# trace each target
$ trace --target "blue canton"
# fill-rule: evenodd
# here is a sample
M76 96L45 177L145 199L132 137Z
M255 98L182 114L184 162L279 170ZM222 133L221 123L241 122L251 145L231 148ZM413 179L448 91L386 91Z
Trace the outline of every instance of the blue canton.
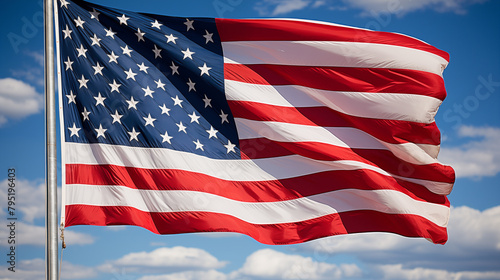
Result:
M165 148L194 153L213 158L240 158L239 143L235 123L224 94L224 77L222 49L214 19L202 18L178 18L111 9L81 1L60 0L58 17L60 29L61 69L65 135L66 142L97 143L154 148Z

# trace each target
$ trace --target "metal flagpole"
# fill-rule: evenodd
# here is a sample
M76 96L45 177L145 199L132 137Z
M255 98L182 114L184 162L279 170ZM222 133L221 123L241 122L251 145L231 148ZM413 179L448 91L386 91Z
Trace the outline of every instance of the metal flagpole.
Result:
M45 67L44 71L45 77L45 107L46 129L46 275L46 280L58 280L58 239L57 235L58 231L57 212L57 157L56 122L55 89L54 45L53 4L53 0L44 0L44 19L45 27L44 31L45 45Z

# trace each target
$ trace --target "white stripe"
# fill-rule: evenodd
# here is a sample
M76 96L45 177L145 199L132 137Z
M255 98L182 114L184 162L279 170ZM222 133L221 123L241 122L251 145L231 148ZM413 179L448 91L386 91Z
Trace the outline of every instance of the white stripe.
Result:
M225 80L225 91L227 100L256 102L270 105L288 107L313 107L324 106L348 115L367 118L408 121L422 123L432 123L438 108L443 101L432 97L413 94L381 93L348 92L323 90L295 85L285 85L277 86L252 84L229 80Z
M199 173L225 180L236 181L264 181L291 178L328 171L343 170L353 170L368 169L385 176L391 176L424 186L436 194L449 194L453 184L403 177L391 175L386 171L374 166L354 161L325 161L315 160L296 155L282 157L247 160L235 160L213 159L190 153L161 148L143 148L104 144L67 143L62 147L66 149L66 163L71 164L112 165L150 169L175 169Z
M436 158L439 151L439 146L435 145L407 143L399 144L393 144L382 141L363 131L352 127L325 127L267 121L257 121L239 118L235 118L238 134L240 139L251 139L263 137L274 141L287 142L315 142L328 144L346 148L363 149L378 149L391 151L397 157L410 163L421 165L426 164L439 163Z
M402 69L417 70L433 73L441 76L448 62L440 56L421 50L398 46L384 44L353 42L318 41L238 41L236 42L222 42L224 63L251 64L264 64L314 66L337 67L376 68Z
M447 223L449 214L449 208L445 206L421 201L417 201L400 192L392 190L364 190L352 189L340 190L291 200L274 202L243 202L234 200L208 193L191 191L173 191L141 190L120 186L67 185L67 205L120 206L132 207L145 212L172 212L195 211L218 213L230 215L247 222L254 224L275 224L299 222L341 212L361 210L372 210L390 214L409 214L421 216L440 226L445 227Z

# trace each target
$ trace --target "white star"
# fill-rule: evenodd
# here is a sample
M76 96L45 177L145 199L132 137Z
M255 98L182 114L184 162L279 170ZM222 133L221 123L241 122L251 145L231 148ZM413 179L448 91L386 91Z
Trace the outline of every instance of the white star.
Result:
M221 118L222 119L222 123L227 122L229 123L228 118L227 120L228 114L225 114L221 109L221 114L219 115Z
M68 36L71 40L72 39L71 34L73 31L69 29L68 25L66 23L66 29L62 30L62 31L64 34L64 39L68 38Z
M144 117L142 118L146 121L145 126L150 125L154 127L154 123L152 122L156 121L156 119L151 117L150 113L149 115L148 113L148 117Z
M155 22L151 22L152 26L153 27L157 28L161 30L161 29L160 27L164 24L159 23L156 19Z
M130 67L129 70L130 71L124 71L127 75L127 79L134 79L132 80L136 81L135 78L135 77L137 74L138 73L134 73L131 69Z
M115 114L113 115L114 114L109 114L112 116L113 120L112 124L116 122L119 122L117 123L121 124L121 120L120 119L124 116L119 114L118 114L117 110L115 110Z
M182 122L181 120L179 124L176 123L176 125L177 125L179 129L178 132L182 131L187 134L186 129L186 128L182 123Z
M135 34L138 38L138 42L142 40L143 41L145 41L143 36L146 34L143 32L142 33L139 27L137 31Z
M67 5L69 4L71 3L69 3L65 0L60 0L61 4L61 8L62 7L64 6L67 10Z
M201 76L204 74L208 74L206 75L210 76L209 71L209 70L213 69L211 67L207 67L206 63L203 63L205 64L201 67L198 67L201 71L200 77Z
M70 90L70 94L65 96L69 97L68 98L68 104L73 103L77 104L76 103L76 95L73 94L72 90Z
M184 101L182 100L180 100L176 94L176 97L174 98L171 97L174 102L174 106L177 105L181 107L182 109L182 104L180 104Z
M129 104L128 109L129 109L133 108L137 110L136 105L139 101L135 101L133 97L132 95L131 100L127 100L125 101Z
M127 56L131 57L131 54L132 50L128 48L127 44L125 47L121 47L122 50L124 55L129 55Z
M109 30L107 29L105 29L106 33L106 36L111 37L113 40L114 38L114 34L115 36L116 32L113 32L110 26Z
M188 47L187 50L183 51L182 49L181 51L184 55L183 60L187 58L188 56L192 61L193 57L192 59L192 54L196 53L195 52L191 52Z
M93 8L93 12L89 12L91 15L91 19L95 19L94 18L98 21L99 21L98 17L100 13L95 10L95 8Z
M177 37L176 37L172 34L168 35L165 35L165 36L167 39L167 43L172 42L175 44L176 44L176 41L175 40L179 38Z
M190 124L191 123L195 122L199 124L198 118L199 120L200 116L196 115L194 111L193 111L192 115L188 115L190 114L187 115L191 118Z
M78 57L83 56L86 58L86 56L87 48L86 50L83 46L83 44L81 44L80 48L75 49L78 51Z
M178 70L179 66L175 65L173 61L172 60L172 65L170 67L172 70L172 75L176 74L180 75L179 74Z
M102 129L102 124L100 124L99 129L95 129L97 133L97 137L95 138L98 138L102 136L104 138L106 138L104 133L108 130L103 128Z
M160 52L163 50L156 47L158 46L154 45L154 49L152 50L155 54L155 58L160 57L160 58L162 57L160 53Z
M116 83L115 79L113 79L113 83L108 85L111 87L111 92L116 91L119 93L120 93L119 88L122 85L117 83Z
M69 56L68 55L67 59L68 60L63 62L66 64L66 68L65 70L67 71L69 69L73 71L72 66L72 65L74 62L70 60Z
M214 42L212 38L213 34L214 33L210 33L206 30L205 29L206 34L202 36L206 38L206 44L208 44L208 42L212 42L212 43Z
M195 83L191 81L191 80L189 77L187 84L189 87L188 92L190 92L192 90L196 91L195 87Z
M210 130L206 130L207 133L209 133L209 139L213 137L217 138L217 135L216 135L218 131L219 130L215 130L212 125Z
M109 60L110 58L109 63L114 62L118 64L117 59L120 56L115 55L114 52L113 50L111 54L108 54Z
M94 75L99 74L103 75L102 72L102 71L104 67L99 64L99 62L97 62L96 66L92 66L95 72L94 71Z
M96 34L94 34L94 37L90 37L90 38L92 41L92 46L97 44L100 48L100 41L103 39L98 38Z
M229 153L231 151L235 153L237 152L233 149L237 146L233 144L232 144L230 140L228 140L228 144L227 145L223 145L227 148L227 153Z
M144 71L147 75L147 69L150 67L145 66L144 63L144 61L141 65L137 64L137 65L140 69L140 71Z
M78 137L79 137L78 133L81 128L77 128L75 123L73 123L73 127L68 127L68 128L71 132L70 138L71 137L75 135Z
M134 140L138 141L138 140L137 136L141 133L140 132L136 132L134 127L133 126L132 132L127 132L130 136L129 142L130 141Z
M169 136L166 130L165 133L166 134L160 134L162 137L163 138L162 143L164 142L168 142L170 145L171 143L170 139L174 138L170 136Z
M86 22L84 21L78 16L77 20L76 18L75 20L74 18L75 24L77 27L82 27L80 28L84 29L83 24Z
M85 106L84 108L84 112L81 113L83 117L83 121L88 120L89 122L89 114L92 112L88 112Z
M169 111L172 109L167 108L165 104L162 105L164 106L159 106L159 107L162 111L161 115L162 114L168 114L166 115L170 116L169 113Z
M162 88L162 90L165 90L164 86L165 86L164 82L163 84L160 78L159 80L154 82L157 84L157 88Z
M187 21L183 23L187 26L187 31L189 31L191 29L195 30L193 26L194 20L191 20L191 21L188 19L185 20Z
M200 150L204 151L203 147L204 145L200 143L199 139L196 140L198 141L193 141L193 142L196 146L196 150L198 149L202 149Z
M96 105L94 106L98 106L100 104L105 107L104 100L108 98L104 97L103 98L101 94L99 91L98 96L99 97L94 97L95 100L96 98Z
M149 97L153 98L152 92L153 93L155 92L149 88L149 86L146 87L148 88L143 88L141 89L145 92L144 96L151 96Z
M121 17L116 17L119 19L120 23L121 26L123 24L128 25L127 22L128 19L131 19L128 17L126 17L123 13Z
M203 108L209 107L207 106L212 107L211 103L211 99L208 98L206 94L205 93L205 98L203 100L205 104L205 107Z
M88 89L87 84L87 82L90 80L86 79L85 78L82 74L82 78L77 81L80 83L79 89L80 88L84 87Z

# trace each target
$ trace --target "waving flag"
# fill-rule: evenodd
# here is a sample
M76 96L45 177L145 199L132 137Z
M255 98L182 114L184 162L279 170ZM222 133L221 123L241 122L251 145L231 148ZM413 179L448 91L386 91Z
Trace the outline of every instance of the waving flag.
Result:
M195 232L240 232L266 244L290 244L338 234L379 231L429 239L436 243L446 243L450 203L446 198L454 182L454 169L437 161L441 136L433 118L446 95L442 73L448 62L448 54L421 41L404 35L372 31L313 21L286 19L232 19L180 18L118 10L79 1L59 0L58 5L58 24L63 143L63 218L66 225L136 225L160 234Z

